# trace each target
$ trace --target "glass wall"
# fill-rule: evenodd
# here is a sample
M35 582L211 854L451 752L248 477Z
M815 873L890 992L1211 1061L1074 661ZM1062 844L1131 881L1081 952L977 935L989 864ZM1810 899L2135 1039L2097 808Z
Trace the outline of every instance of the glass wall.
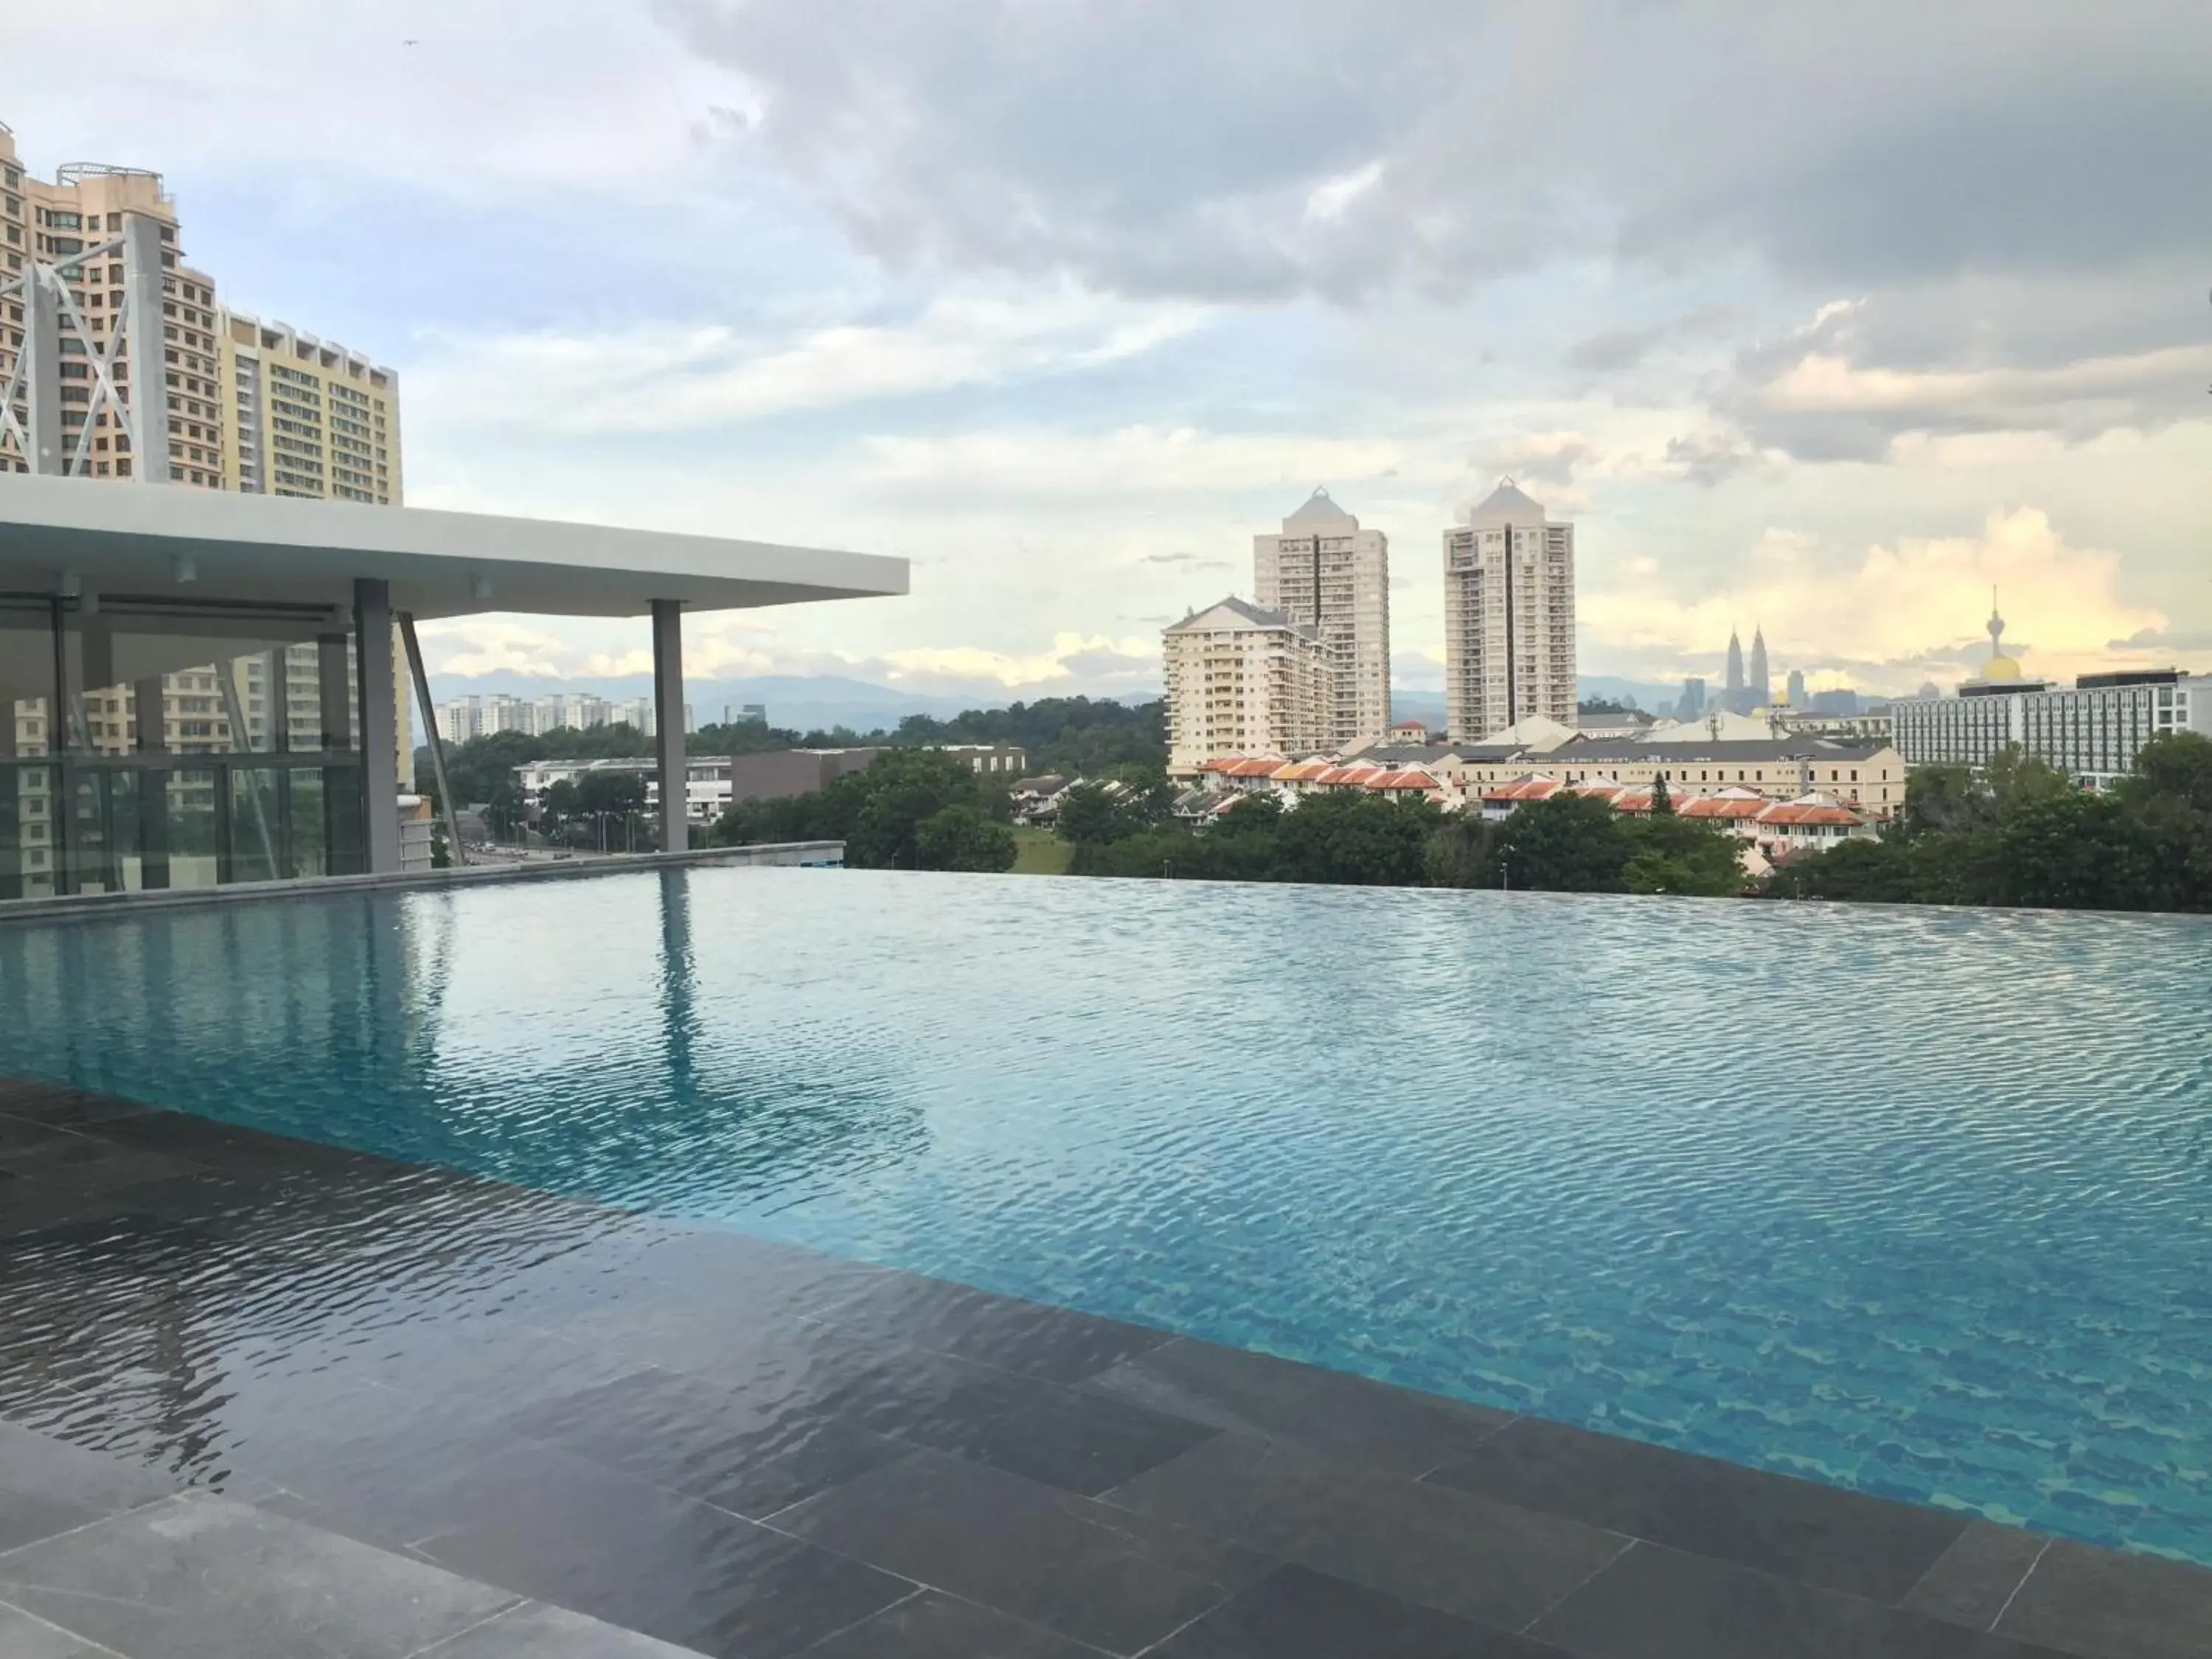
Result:
M193 886L356 872L365 867L352 619L319 608L118 594L0 593L0 898Z

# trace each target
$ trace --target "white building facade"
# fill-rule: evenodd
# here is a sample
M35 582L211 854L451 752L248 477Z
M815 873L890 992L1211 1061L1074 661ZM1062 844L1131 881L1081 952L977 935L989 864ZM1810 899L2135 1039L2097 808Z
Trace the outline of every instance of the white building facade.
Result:
M1956 696L1908 699L1892 702L1890 712L1894 744L1909 766L1949 763L1982 769L2002 750L2015 746L2089 787L2101 788L2133 771L2142 745L2156 735L2193 731L2212 738L2212 677L2165 670L2082 676L2070 690L2030 679L1970 681Z
M1364 529L1322 489L1319 490L1282 523L1280 532L1254 538L1255 595L1257 605L1316 631L1328 656L1331 678L1328 741L1340 745L1382 738L1391 727L1388 541L1382 532Z
M1337 677L1318 632L1281 614L1231 597L1163 630L1163 656L1170 770L1190 773L1203 761L1224 756L1310 755L1332 747Z
M1455 742L1473 743L1534 714L1571 726L1577 720L1577 658L1573 526L1549 520L1543 507L1507 480L1444 536L1445 697L1448 732Z

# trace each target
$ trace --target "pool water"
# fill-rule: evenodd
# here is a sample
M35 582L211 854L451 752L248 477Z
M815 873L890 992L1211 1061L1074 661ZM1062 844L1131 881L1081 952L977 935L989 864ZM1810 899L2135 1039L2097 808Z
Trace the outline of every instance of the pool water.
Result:
M1958 1507L2080 1540L2212 1559L2212 927L2196 919L750 869L701 869L435 892L350 894L0 928L0 1073L59 1079L210 1116L794 1242L1877 1493Z

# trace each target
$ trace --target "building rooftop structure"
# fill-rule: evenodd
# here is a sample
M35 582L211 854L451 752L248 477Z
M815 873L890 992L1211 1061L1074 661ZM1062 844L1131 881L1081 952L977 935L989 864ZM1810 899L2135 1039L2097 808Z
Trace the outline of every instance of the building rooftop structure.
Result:
M82 814L35 814L59 839L38 849L34 882L19 832L0 845L0 898L135 890L188 884L398 869L395 620L427 715L427 678L412 637L416 621L493 612L653 618L659 772L665 849L684 848L682 613L906 593L904 560L715 537L62 477L0 475L0 697L18 716L0 725L0 791L50 799L82 783L137 819L127 836L100 827L73 841ZM153 732L131 731L131 690L179 672L279 654L298 646L319 651L319 738L246 750L239 689L228 670L207 675L210 720L235 752L175 754ZM215 864L204 869L172 859L163 817L178 790L127 787L134 774L209 775L221 763L233 781L201 803L215 819ZM319 772L321 789L359 804L358 810L288 815L281 803L300 772Z

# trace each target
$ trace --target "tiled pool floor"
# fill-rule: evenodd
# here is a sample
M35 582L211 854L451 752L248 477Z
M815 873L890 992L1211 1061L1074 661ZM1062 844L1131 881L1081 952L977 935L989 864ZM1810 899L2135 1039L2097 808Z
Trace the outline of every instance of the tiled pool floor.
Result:
M832 1659L1301 1659L1304 1656L1624 1659L2021 1659L2048 1653L2155 1659L2212 1653L2212 1572L2074 1545L908 1275L40 1085L0 1083L0 1656L188 1659L714 1656Z

